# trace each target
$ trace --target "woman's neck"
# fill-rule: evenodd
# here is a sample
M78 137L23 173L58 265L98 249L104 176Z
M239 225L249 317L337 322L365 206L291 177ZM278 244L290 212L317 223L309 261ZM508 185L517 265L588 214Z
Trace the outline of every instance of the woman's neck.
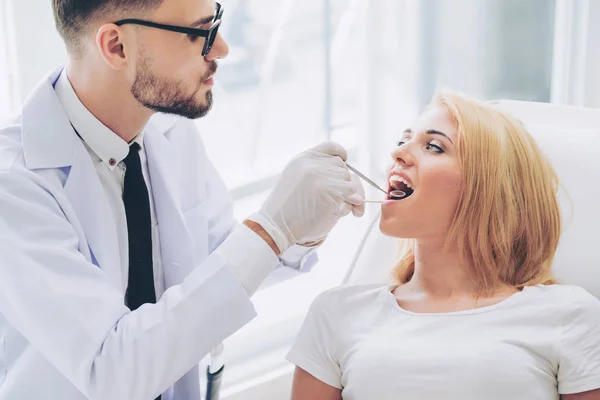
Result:
M476 297L480 295L477 284L472 278L469 264L461 259L456 246L445 246L445 240L416 240L414 251L415 260L414 273L410 281L403 285L408 291L426 296L430 298L443 300L444 299L463 297ZM501 286L491 296L515 293L516 289L506 286Z
M405 285L412 291L423 292L430 296L438 298L445 298L475 294L477 290L475 284L471 278L468 266L461 260L455 246L450 246L446 249L444 240L416 240L414 251L415 261L415 266L414 273L410 281Z

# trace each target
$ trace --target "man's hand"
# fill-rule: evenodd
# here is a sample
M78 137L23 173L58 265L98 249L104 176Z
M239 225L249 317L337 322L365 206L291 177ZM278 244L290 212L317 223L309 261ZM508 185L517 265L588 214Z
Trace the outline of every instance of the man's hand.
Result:
M364 190L361 183L348 169L345 163L347 153L343 147L333 142L326 142L300 154L287 165L274 189L259 211L248 218L261 226L274 241L279 251L283 252L293 244L314 245L322 242L341 217L351 212L358 217L364 215Z

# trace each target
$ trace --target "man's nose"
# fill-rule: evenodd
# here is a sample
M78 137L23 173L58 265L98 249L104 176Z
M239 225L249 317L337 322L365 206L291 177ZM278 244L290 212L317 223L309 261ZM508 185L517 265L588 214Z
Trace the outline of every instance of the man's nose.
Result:
M217 35L210 51L205 57L206 60L210 62L219 59L223 59L227 57L229 53L229 46L223 38L219 32Z

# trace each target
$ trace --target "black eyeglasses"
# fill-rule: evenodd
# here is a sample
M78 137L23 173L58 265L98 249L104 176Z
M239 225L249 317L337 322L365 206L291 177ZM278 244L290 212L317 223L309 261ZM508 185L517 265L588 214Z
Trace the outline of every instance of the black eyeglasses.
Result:
M206 38L202 52L202 56L206 56L211 50L218 32L218 30L221 24L223 12L224 10L220 3L216 3L216 12L211 27L208 29L203 29L180 26L164 24L138 19L125 19L114 22L118 26L126 24L133 24L140 25L185 34L192 37L202 37Z

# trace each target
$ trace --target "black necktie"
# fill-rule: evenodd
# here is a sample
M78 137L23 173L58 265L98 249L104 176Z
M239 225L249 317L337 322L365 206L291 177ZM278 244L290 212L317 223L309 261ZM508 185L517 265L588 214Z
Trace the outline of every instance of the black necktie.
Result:
M132 143L128 156L124 160L126 167L123 196L127 222L129 249L129 274L126 299L128 307L133 311L145 303L155 303L156 299L153 273L152 248L151 219L149 197L142 171L141 161L139 153L140 147L138 143Z
M129 155L124 160L126 167L124 182L123 200L125 208L128 232L129 252L129 267L128 284L126 294L126 303L132 311L146 303L156 303L156 298L153 273L151 215L148 190L144 180L139 152L140 148L139 144L134 142L130 147ZM160 396L155 400L160 400Z

